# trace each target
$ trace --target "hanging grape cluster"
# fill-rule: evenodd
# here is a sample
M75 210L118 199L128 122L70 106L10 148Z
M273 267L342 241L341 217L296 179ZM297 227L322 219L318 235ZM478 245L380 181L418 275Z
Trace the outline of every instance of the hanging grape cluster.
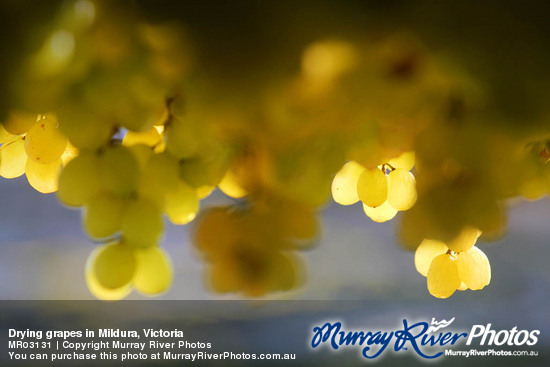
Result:
M504 235L506 227L506 200L520 195L532 201L550 193L550 130L543 116L521 126L493 111L490 89L459 66L429 50L411 34L312 40L295 57L301 61L283 77L244 81L238 87L205 73L190 36L179 22L149 24L117 3L81 0L63 2L56 16L41 31L42 38L24 54L13 73L9 110L0 111L0 176L11 179L25 174L31 186L42 193L55 193L62 204L81 210L84 233L97 245L84 268L89 290L98 298L112 300L124 298L134 289L145 295L160 295L172 286L173 270L169 255L161 248L165 218L177 226L194 222L192 243L203 261L207 283L212 291L253 297L300 288L305 282L303 251L312 248L319 240L321 229L318 214L331 197L340 205L361 204L368 219L380 223L397 218L399 243L415 253L416 270L427 278L427 289L434 297L447 298L457 290L478 290L488 285L492 276L488 258L475 244L479 238L487 242ZM201 201L217 188L235 201L233 205L199 210Z

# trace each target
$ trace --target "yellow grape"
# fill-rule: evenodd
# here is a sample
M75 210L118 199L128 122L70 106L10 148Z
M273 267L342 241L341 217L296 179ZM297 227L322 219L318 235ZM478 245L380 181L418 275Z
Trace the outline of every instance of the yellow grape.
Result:
M467 286L469 288L473 290L477 290L481 289L490 283L491 277L491 268L487 256L478 248L474 246L464 252L459 253L457 262L460 278Z
M61 159L63 163L63 165L67 165L70 161L78 156L79 152L77 148L68 141L67 146L61 157Z
M189 223L195 218L197 213L199 210L199 200L195 189L192 188L184 182L180 181L175 189L170 190L166 194L166 200L164 210L171 222L175 224L182 225Z
M99 158L95 153L83 152L71 161L64 167L59 176L57 196L62 203L69 206L81 206L88 202L98 191L100 187L99 168Z
M9 179L19 177L25 173L25 166L27 158L25 151L25 144L23 138L20 136L14 136L13 138L5 142L0 148L0 176Z
M460 287L461 283L458 270L457 261L447 254L442 254L434 257L427 274L427 284L430 294L438 298L448 298Z
M232 198L242 198L248 194L246 190L240 185L237 178L230 168L225 174L221 180L218 185L219 189L226 195Z
M55 192L58 187L58 177L63 164L61 158L51 163L43 164L31 159L27 159L25 167L26 176L30 185L38 191L45 194Z
M159 132L154 126L148 130L141 132L128 131L125 136L122 143L126 146L130 146L138 144L143 144L148 146L153 147L159 144L163 141L162 137Z
M481 234L481 231L471 226L466 226L468 227L463 228L457 237L451 241L447 242L448 248L456 252L462 252L467 250L474 246L478 238Z
M414 176L411 172L398 168L389 173L388 178L388 193L387 195L389 204L399 211L409 210L415 203L417 198L416 183Z
M445 243L439 241L433 240L425 239L418 247L415 252L415 266L417 271L421 274L426 277L429 269L432 262L435 257L446 253L448 249Z
M75 147L81 150L95 150L105 145L110 140L114 130L113 125L105 118L91 114L87 111L79 109L75 106L63 109L58 113L59 128L68 138Z
M297 287L300 282L299 271L299 267L294 257L284 253L276 253L272 255L270 263L270 269L269 282L271 283L269 286L270 290L277 291L287 291Z
M346 163L334 177L331 188L334 201L342 205L351 205L356 203L359 199L357 185L361 173L366 169L361 165L355 161L351 161Z
M112 194L106 193L101 193L87 203L83 216L83 225L86 232L91 238L105 238L113 235L121 229L121 219L124 212L125 202L121 199Z
M137 249L135 252L137 263L136 271L134 275L133 282L135 289L144 294L149 295L157 295L164 292L170 288L173 278L173 271L171 262L169 257L163 249L157 246L153 246L143 249Z
M134 247L146 247L156 245L159 241L163 232L163 222L161 210L153 203L147 199L139 198L128 203L124 212L121 225L122 233L126 243Z
M529 200L538 200L547 193L548 187L549 185L547 181L541 177L534 177L522 182L519 187L519 194Z
M37 115L32 113L18 112L11 112L8 117L6 121L3 122L3 125L6 132L13 135L20 135L25 133L36 123L37 119Z
M390 165L394 168L397 168L409 171L414 167L415 163L415 155L414 151L408 151L410 152L405 152L400 155L397 157L389 160L388 163Z
M134 144L136 145L129 146L129 149L137 160L139 165L140 169L143 169L145 167L153 153L153 150L148 146L144 144Z
M390 205L387 200L383 204L374 208L363 204L363 209L366 215L372 220L377 223L381 223L385 222L394 218L398 211Z
M200 142L197 137L197 133L188 121L174 120L172 124L165 129L166 145L166 150L179 159L186 159L194 156L199 152Z
M219 252L223 252L235 242L239 240L242 235L242 231L240 227L239 222L235 214L225 207L218 207L205 210L197 220L193 235L193 242L197 249L209 257Z
M133 250L127 245L119 243L115 243L106 246L100 249L96 256L91 263L91 267L93 275L101 286L108 289L117 289L130 284L135 273L136 265L136 260Z
M132 288L130 283L126 284L121 287L113 289L107 288L101 285L97 279L94 273L93 269L93 265L98 254L104 250L104 249L110 245L104 245L96 247L89 256L86 263L85 272L85 277L86 283L91 293L97 298L103 300L109 301L120 300L126 297L130 293Z
M216 186L206 185L202 185L204 186L201 186L196 189L198 198L201 200L206 198L207 197L215 190Z
M67 138L59 131L57 124L57 119L51 116L48 116L36 122L28 131L25 138L25 150L30 159L36 160L37 162L46 164L51 163L59 159L65 150L67 145Z
M461 284L459 288L458 289L459 291L463 291L468 289L468 287L464 281L461 281Z
M129 149L123 146L116 146L107 148L100 157L100 175L103 188L117 195L124 196L128 196L136 190L140 171L138 161Z
M171 155L167 153L159 153L151 156L144 169L144 174L154 178L157 185L160 189L167 191L176 189L180 181L179 176L179 170L178 161Z
M209 277L209 285L213 292L222 293L236 292L242 288L242 280L235 265L227 259L221 259L210 266Z
M360 200L366 205L372 207L376 207L383 204L386 200L388 196L388 182L384 173L379 169L365 169L361 174L357 182L357 193Z
M0 121L0 144L2 144L9 140L13 138L14 135L5 130L4 126Z

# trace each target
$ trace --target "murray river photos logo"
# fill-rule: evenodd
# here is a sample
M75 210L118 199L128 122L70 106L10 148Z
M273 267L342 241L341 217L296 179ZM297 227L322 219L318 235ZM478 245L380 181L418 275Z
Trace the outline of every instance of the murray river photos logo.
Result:
M336 351L345 348L358 348L364 358L374 359L391 350L395 352L410 351L425 359L435 359L448 354L446 350L462 343L471 348L475 346L533 346L538 342L539 330L518 330L517 326L509 330L492 330L492 324L480 325L473 325L469 332L452 330L451 325L455 319L437 321L433 317L431 323L423 321L414 323L410 323L407 319L403 319L402 326L394 330L381 330L377 331L365 330L349 331L345 329L341 322L326 322L320 326L314 326L311 347L314 349L325 346Z

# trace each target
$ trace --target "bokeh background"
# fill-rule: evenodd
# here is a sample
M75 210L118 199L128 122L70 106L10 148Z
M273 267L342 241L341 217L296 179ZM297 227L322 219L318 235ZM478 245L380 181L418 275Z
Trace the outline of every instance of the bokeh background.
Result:
M129 1L128 6L136 9L149 19L160 21L177 14L197 42L206 72L229 81L243 80L260 74L277 62L277 73L293 68L297 61L291 57L309 43L322 37L371 32L413 31L431 50L454 60L489 86L503 113L526 119L540 112L547 98L550 75L548 3L544 1L335 1L207 1ZM426 290L426 279L415 271L413 254L400 249L395 232L399 217L385 224L374 223L364 216L361 206L343 207L331 202L322 209L323 234L317 246L303 255L308 265L306 287L292 293L273 295L274 299L304 300L276 312L268 309L255 321L242 324L245 329L269 330L273 323L297 327L310 325L328 315L346 317L351 323L368 321L375 324L394 325L404 316L427 319L456 317L462 326L490 322L501 328L539 329L543 332L537 349L548 351L550 347L550 266L550 200L546 197L536 202L518 200L509 202L509 224L506 236L497 242L479 244L490 260L492 268L492 283L481 291L458 292L447 300L434 299ZM66 208L59 204L54 194L43 195L37 192L22 178L0 181L0 300L93 300L84 282L84 263L94 246L82 232L80 211ZM160 300L207 300L232 299L210 293L204 283L204 266L190 244L190 225L181 227L166 223L166 232L162 244L173 259L175 274L174 285ZM14 7L15 0L2 0L0 28L3 46L16 39L18 18L24 17L23 8L34 16L47 16L51 2L24 2ZM208 315L219 331L236 319L247 319L246 315L216 310ZM204 207L232 203L217 190L212 196L201 203ZM9 60L0 65L1 74L9 74ZM517 365L511 359L488 363ZM128 299L145 299L134 292ZM311 302L307 300L339 301L334 303ZM20 9L17 13L7 13L7 9ZM320 363L321 357L311 359Z

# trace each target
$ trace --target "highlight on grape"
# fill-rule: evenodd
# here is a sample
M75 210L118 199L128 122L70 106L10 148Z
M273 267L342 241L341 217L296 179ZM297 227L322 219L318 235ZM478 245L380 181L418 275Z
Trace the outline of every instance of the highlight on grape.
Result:
M216 73L199 37L176 18L159 21L115 1L71 0L52 3L52 16L29 20L18 49L9 55L10 74L0 111L0 176L9 179L25 175L31 187L44 194L55 193L61 204L81 211L84 233L98 245L83 266L90 293L103 300L121 300L133 290L152 296L162 294L172 286L174 270L169 254L162 247L165 217L174 225L193 225L192 243L204 265L206 282L214 293L237 293L250 298L299 288L306 283L305 262L300 252L314 248L322 233L319 214L330 200L342 205L361 205L368 219L378 223L394 221L402 248L415 252L415 267L427 280L427 292L438 298L448 298L457 290L482 290L492 280L489 259L475 243L495 240L505 235L507 203L516 196L535 201L550 193L550 128L547 111L518 122L513 115L503 117L492 88L461 64L437 53L411 32L353 33L295 41L290 46L273 45L280 54L259 70L240 71L247 77ZM201 208L201 201L218 189L235 202L230 206Z

